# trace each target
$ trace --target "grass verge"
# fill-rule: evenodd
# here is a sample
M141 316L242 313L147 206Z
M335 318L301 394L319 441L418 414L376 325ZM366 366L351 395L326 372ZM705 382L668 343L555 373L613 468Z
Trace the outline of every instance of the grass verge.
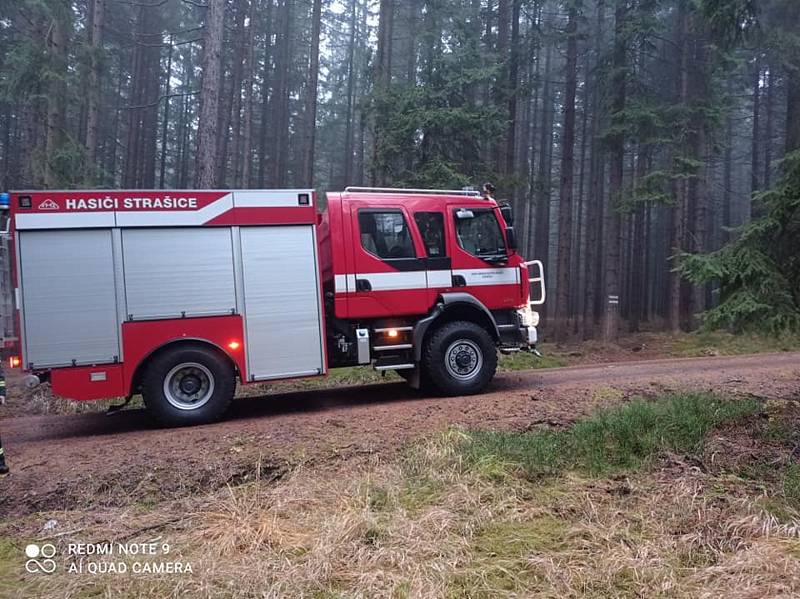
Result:
M680 394L667 396L657 401L638 399L627 405L603 410L567 429L558 431L546 430L527 432L474 431L469 434L469 441L459 446L468 462L480 467L488 462L494 468L499 461L517 465L530 477L555 474L570 470L596 475L613 473L621 469L642 467L666 452L686 454L698 453L709 430L727 422L736 422L759 411L761 406L756 400L728 401L705 394Z
M788 334L777 336L750 334L734 334L723 331L698 331L698 332L673 335L663 335L666 349L670 354L676 357L691 357L737 355L794 351L800 350L800 335Z

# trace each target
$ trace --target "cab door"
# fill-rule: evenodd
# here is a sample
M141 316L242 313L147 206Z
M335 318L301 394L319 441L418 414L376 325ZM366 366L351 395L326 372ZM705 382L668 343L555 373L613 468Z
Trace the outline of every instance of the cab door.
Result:
M429 306L433 306L436 302L438 295L451 289L452 285L452 264L446 227L446 210L414 211L414 220L422 241L425 254L426 274Z
M351 228L353 232L351 276L348 282L349 302L349 313L351 318L375 318L422 314L428 311L426 263L418 234L407 211L402 206L389 206L377 208L360 208L354 205L351 209Z
M518 265L510 263L510 253L506 245L499 209L491 206L481 207L466 205L448 204L447 224L452 248L452 291L469 293L479 300L489 309L501 309L513 307L519 303L520 271Z

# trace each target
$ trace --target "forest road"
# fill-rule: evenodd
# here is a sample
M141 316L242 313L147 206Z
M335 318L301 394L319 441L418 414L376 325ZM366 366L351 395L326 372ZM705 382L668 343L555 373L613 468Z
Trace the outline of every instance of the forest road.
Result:
M389 455L415 437L451 426L482 427L519 430L539 426L562 426L599 408L636 396L687 390L754 395L779 400L800 400L800 353L657 360L499 373L486 394L466 397L424 397L401 383L305 391L236 400L225 422L189 428L164 429L154 426L143 410L128 410L111 417L99 413L20 417L0 420L12 475L0 481L0 514L23 515L41 511L175 499L250 479L257 469L275 476L300 463L338 468L357 456Z

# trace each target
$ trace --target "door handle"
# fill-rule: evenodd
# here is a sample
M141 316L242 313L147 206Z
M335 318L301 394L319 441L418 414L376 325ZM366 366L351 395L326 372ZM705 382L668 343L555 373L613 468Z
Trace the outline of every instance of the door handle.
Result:
M372 291L372 287L370 281L366 279L356 279L356 292L368 292Z
M462 275L453 275L452 278L452 283L453 287L462 287L466 286L466 280L464 276Z

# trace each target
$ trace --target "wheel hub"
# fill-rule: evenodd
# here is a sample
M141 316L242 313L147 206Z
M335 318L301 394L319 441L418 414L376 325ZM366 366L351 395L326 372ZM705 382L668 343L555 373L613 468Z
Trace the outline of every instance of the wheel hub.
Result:
M198 376L190 374L183 377L180 381L179 386L181 391L185 394L190 395L194 394L201 388L202 384Z
M460 380L469 380L478 375L483 365L483 354L480 348L474 341L463 339L454 342L450 345L445 353L445 365L448 372L451 376Z
M467 351L463 351L458 353L456 357L456 363L459 368L468 368L473 361L473 357Z
M211 398L215 389L215 382L214 377L210 370L200 363L183 363L174 367L165 377L163 387L164 396L171 405L181 410L196 410L206 404Z

